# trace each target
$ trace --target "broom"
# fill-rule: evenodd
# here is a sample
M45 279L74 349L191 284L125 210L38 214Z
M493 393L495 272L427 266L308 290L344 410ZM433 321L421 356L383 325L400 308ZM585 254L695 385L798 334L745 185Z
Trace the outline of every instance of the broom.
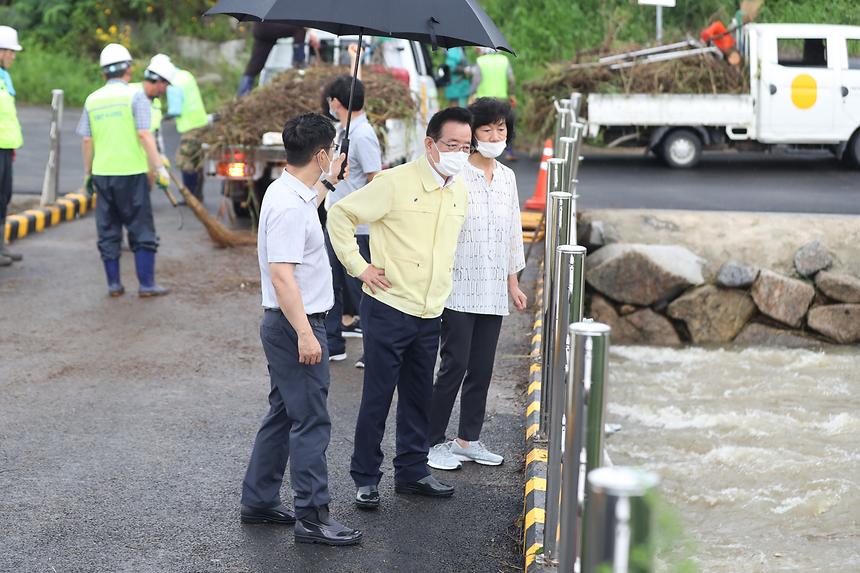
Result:
M171 179L177 187L191 210L204 226L210 238L218 247L227 248L256 245L258 240L253 233L230 230L211 215L202 204L178 179L172 170L168 170L170 174Z

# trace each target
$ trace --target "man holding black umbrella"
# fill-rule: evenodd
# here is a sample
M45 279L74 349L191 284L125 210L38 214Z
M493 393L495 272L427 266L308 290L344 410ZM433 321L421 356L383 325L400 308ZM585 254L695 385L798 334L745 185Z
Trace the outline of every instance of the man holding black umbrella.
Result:
M429 414L443 307L452 287L452 268L459 233L465 219L467 201L465 184L454 178L467 163L472 141L471 115L466 109L454 107L438 112L428 124L424 157L378 174L369 184L339 201L330 211L327 224L332 246L349 273L365 282L361 307L365 360L363 393L356 428L351 473L357 488L356 505L373 510L379 506L378 485L382 475L380 468L383 458L381 443L395 388L398 392L395 469L395 489L398 493L450 498L455 489L436 480L427 467ZM357 225L370 224L371 265L362 256L354 235Z

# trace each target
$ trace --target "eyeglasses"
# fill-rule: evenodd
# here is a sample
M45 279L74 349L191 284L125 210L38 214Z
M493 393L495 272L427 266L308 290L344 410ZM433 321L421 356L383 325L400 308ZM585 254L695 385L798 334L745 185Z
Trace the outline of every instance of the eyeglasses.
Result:
M456 143L448 143L439 141L435 143L437 143L437 148L440 144L446 151L452 152L459 151L465 153L470 153L472 149L471 144L467 145L463 145Z

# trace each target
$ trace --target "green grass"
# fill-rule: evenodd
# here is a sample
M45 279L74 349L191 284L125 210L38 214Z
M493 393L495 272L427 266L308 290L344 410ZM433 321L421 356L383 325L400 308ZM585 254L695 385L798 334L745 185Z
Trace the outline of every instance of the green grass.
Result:
M51 89L64 89L64 102L66 106L81 107L87 96L101 85L103 81L97 63L89 59L51 50L39 45L28 44L18 55L10 70L17 93L16 99L18 103L50 105L52 97Z
M52 98L51 89L63 89L65 107L81 107L89 94L103 85L104 81L96 60L57 52L40 45L30 44L19 54L10 70L16 90L18 104L49 105ZM217 73L221 79L200 82L201 94L210 113L234 96L242 71L241 67L207 64L196 61L178 62L201 79L206 73ZM135 70L134 81L141 81L143 67L139 64Z

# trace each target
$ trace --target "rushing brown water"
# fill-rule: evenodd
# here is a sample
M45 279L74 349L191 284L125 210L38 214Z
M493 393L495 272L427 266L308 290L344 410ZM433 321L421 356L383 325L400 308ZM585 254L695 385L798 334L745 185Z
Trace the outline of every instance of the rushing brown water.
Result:
M720 350L716 349L663 349L621 346L611 349L608 421L622 424L622 431L608 439L607 450L616 464L641 466L656 471L662 478L661 492L683 517L685 534L695 542L695 556L703 573L817 572L828 573L860 572L860 347L819 352L775 349Z

